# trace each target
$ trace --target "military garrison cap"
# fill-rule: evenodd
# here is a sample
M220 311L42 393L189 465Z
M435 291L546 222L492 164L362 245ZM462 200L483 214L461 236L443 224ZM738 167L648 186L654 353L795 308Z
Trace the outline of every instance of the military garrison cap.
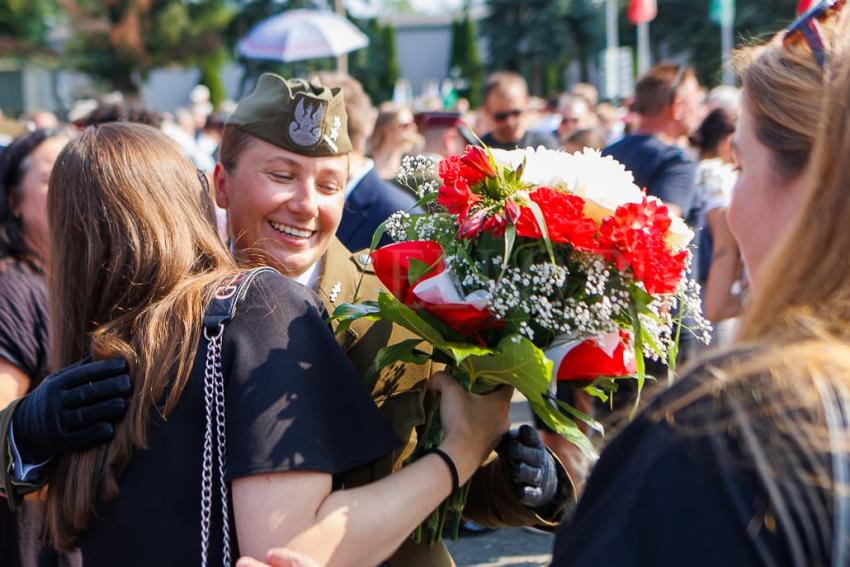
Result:
M342 89L323 87L318 80L308 81L301 79L286 80L276 74L264 73L260 78L254 91L240 101L236 109L227 120L227 124L291 152L310 157L324 157L348 154L352 149L347 130L347 120Z

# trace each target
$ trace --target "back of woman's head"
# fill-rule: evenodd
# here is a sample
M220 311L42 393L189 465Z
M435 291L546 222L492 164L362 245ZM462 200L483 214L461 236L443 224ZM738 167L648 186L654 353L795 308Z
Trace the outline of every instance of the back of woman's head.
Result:
M786 179L793 179L802 173L809 161L821 115L824 87L824 75L807 42L802 40L784 44L784 31L765 44L749 46L735 51L733 63L744 84L742 103L753 116L757 138L771 151L775 168ZM838 19L833 17L819 25L827 54L833 49L834 44L842 42L847 34L839 29Z
M721 142L726 138L735 132L737 121L737 112L728 108L717 108L709 113L703 121L695 133L691 136L691 140L701 153L706 153L716 151Z
M29 263L33 268L38 268L41 261L27 242L21 217L16 213L17 205L21 199L21 185L27 172L31 154L46 141L54 137L69 137L68 133L59 130L37 129L20 136L0 152L0 259L9 258Z
M117 355L127 358L134 387L126 419L117 425L115 439L109 444L84 453L64 456L52 472L49 500L49 525L57 546L71 546L77 534L88 526L98 497L108 500L117 494L117 478L134 450L145 447L149 413L154 406L165 416L173 409L189 376L199 339L203 309L215 283L235 268L217 233L211 198L189 159L162 132L141 124L113 123L90 127L68 145L59 156L51 176L48 204L52 246L50 273L52 366L61 367L92 353L99 357Z

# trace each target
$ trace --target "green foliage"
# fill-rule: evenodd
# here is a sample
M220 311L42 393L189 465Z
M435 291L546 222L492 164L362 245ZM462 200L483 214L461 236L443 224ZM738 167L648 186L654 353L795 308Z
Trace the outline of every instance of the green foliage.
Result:
M571 0L529 0L525 2L516 2L512 0L488 0L489 13L481 22L482 35L488 40L491 58L489 62L491 70L505 69L517 71L528 79L531 91L536 94L547 95L552 93L544 92L547 67L554 64L562 66L569 63L571 55L575 51L565 23L570 13Z
M131 94L137 93L140 85L150 70L156 67L177 64L206 66L206 72L217 74L224 57L219 36L234 16L234 5L228 0L197 0L190 2L175 0L161 0L157 2L115 2L111 0L69 0L69 20L74 33L68 47L68 57L73 67L101 79L112 87Z
M605 47L605 27L604 4L599 5L592 0L531 0L524 2L509 0L486 0L489 14L481 21L481 30L490 47L488 66L491 70L508 69L520 72L528 79L532 92L545 96L565 86L561 84L564 69L573 61L579 62L582 80L589 79L589 63L597 61L601 50ZM708 18L711 0L658 0L658 17L649 25L654 60L679 55L689 56L702 81L711 85L719 82L721 70L721 29ZM794 18L797 0L750 0L738 3L734 32L736 44L758 37L764 37L783 28ZM628 0L620 0L619 35L621 45L636 47L636 29L627 19Z
M4 55L19 54L47 49L47 35L51 21L55 18L59 8L53 0L5 0L0 3L0 50Z
M353 20L369 39L369 46L350 55L349 60L349 70L351 75L360 81L372 100L376 104L391 99L393 94L394 86L400 75L400 71L397 58L397 46L395 29L391 26L381 24L376 18L365 20Z
M506 384L513 386L527 398L536 415L555 431L576 445L591 458L595 457L593 446L574 421L562 414L548 399L548 389L552 368L552 361L546 358L543 351L526 338L518 335L506 337L501 341L493 354L484 356L470 356L462 366L469 375L472 383L497 385Z
M452 23L452 44L450 64L450 69L459 74L460 78L466 81L466 88L461 90L460 94L468 99L473 107L479 106L481 102L484 78L484 68L478 50L478 36L475 23L470 17L468 12L464 12L463 18Z
M658 0L658 18L650 24L650 35L656 61L664 54L690 53L692 63L697 70L701 80L710 85L719 83L721 72L721 28L708 18L711 0ZM739 44L753 38L765 37L785 27L795 16L796 0L751 0L747 2L737 2L737 11L734 29L735 43ZM633 26L623 34L621 30L621 43L632 45L636 44L636 36Z
M201 74L199 82L207 86L210 92L210 101L214 108L218 108L221 103L227 98L226 90L220 76L221 70L226 60L226 55L223 50L219 50L218 52L202 60L200 64L200 68Z

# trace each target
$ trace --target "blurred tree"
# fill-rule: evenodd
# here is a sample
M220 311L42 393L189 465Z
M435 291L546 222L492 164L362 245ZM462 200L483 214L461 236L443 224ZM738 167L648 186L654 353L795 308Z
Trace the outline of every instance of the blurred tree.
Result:
M651 42L655 61L665 57L687 56L695 67L702 81L709 86L720 83L722 66L721 53L721 28L708 18L711 0L658 0L658 17L650 25ZM795 16L796 0L749 0L745 2L738 1L734 28L736 45L756 38L766 38L785 27ZM625 17L626 2L623 2L620 36L621 44L636 46L636 32L634 27L629 25Z
M528 0L522 3L511 0L487 0L488 14L481 20L481 32L488 42L490 55L489 66L491 70L506 69L520 72L528 79L531 92L535 94L546 95L548 69L553 65L562 67L568 63L575 50L567 22L572 0Z
M571 41L572 51L570 59L578 62L582 81L590 81L589 67L605 44L605 31L604 10L593 0L573 0L565 20Z
M484 70L478 50L478 36L474 22L466 8L462 18L453 22L452 27L452 44L450 65L451 73L456 74L465 81L466 86L458 93L467 98L473 107L480 105L483 90Z
M382 80L382 86L384 90L382 100L387 100L392 98L395 85L400 76L400 71L397 54L397 44L395 28L390 23L383 27L382 33L383 39L383 50L385 59Z
M395 84L400 75L400 71L397 58L397 47L395 29L391 24L382 25L376 17L366 20L353 20L369 38L369 43L368 47L352 53L349 59L349 73L361 83L375 105L392 98Z
M226 57L219 35L233 17L234 5L227 0L195 0L191 2L175 0L59 0L59 4L66 10L74 35L68 46L68 55L73 67L99 78L114 88L131 95L136 95L147 73L155 67L173 64L205 65L208 73L217 73Z
M51 0L3 0L0 4L0 53L5 56L24 55L30 56L34 53L50 51L47 40L50 23L54 21L58 11L56 3Z

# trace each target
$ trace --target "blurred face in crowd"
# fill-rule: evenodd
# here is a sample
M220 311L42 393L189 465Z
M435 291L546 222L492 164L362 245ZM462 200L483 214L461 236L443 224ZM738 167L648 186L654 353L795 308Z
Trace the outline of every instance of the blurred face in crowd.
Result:
M68 138L61 136L48 138L33 150L21 165L24 172L15 193L14 214L20 218L23 229L23 233L28 245L44 260L47 256L49 245L49 235L47 211L48 180L54 164L60 152L68 142Z
M344 204L344 194L348 173L348 156L320 157L307 157L293 153L254 137L240 154L233 171L228 171L219 163L215 169L216 199L219 206L227 209L231 232L237 250L258 248L273 256L282 263L287 276L296 278L317 262L328 249L341 220Z
M705 111L703 104L703 93L696 78L689 75L682 82L676 92L673 103L671 107L674 119L680 127L679 135L683 136L688 135L693 132L698 128L704 117Z
M793 179L785 179L778 172L772 152L757 138L753 116L744 104L740 113L739 121L733 140L733 151L739 167L739 171L728 214L729 225L739 244L743 258L754 284L758 283L759 268L785 229L800 205L805 186L805 171Z
M560 107L560 112L562 116L562 120L558 129L558 133L561 140L565 140L568 136L577 130L590 127L592 126L590 118L590 107L584 100L577 98L570 98Z
M517 142L525 133L525 115L528 105L528 96L520 86L511 86L504 89L498 89L489 93L484 105L492 124L492 133L496 140L504 143Z

